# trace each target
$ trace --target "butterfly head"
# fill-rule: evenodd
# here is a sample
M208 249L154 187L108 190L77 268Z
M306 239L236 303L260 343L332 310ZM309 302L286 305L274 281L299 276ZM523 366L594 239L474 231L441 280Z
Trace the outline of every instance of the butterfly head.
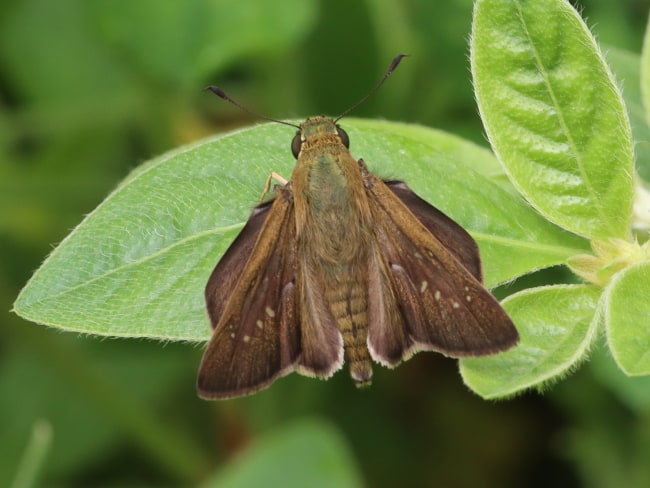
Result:
M349 138L347 134L332 118L325 116L317 116L308 118L301 124L292 141L291 147L294 157L298 158L302 150L317 144L322 144L323 141L330 140L334 137L336 142L343 144L347 148L349 148Z

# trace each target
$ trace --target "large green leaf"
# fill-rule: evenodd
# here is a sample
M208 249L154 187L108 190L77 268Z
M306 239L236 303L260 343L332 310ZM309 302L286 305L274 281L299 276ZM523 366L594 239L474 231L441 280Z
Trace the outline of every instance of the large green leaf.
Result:
M477 100L484 124L493 148L515 185L530 202L550 220L567 229L590 238L626 237L629 231L632 192L633 152L630 126L620 93L593 37L575 10L564 0L477 0L472 33L471 62Z
M215 138L168 153L138 168L60 244L26 286L15 303L16 312L27 319L67 329L107 335L157 337L171 339L204 340L209 336L203 301L203 288L213 267L242 226L272 170L288 177L295 162L288 151L292 131L273 123ZM585 249L586 242L546 222L515 193L503 189L504 182L494 183L484 173L493 172L495 165L490 153L458 138L421 127L374 121L346 120L353 155L364 158L372 172L384 177L405 179L413 189L467 228L477 239L485 256L486 281L490 284L510 280L533 269L556 264Z

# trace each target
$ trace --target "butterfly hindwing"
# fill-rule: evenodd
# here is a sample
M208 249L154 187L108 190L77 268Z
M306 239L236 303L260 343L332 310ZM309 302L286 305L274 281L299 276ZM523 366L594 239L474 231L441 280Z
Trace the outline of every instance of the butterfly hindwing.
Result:
M518 341L518 335L510 319L493 296L486 290L476 277L476 266L472 272L462 264L458 256L472 256L474 244L462 252L450 253L448 247L429 231L422 222L392 190L379 179L366 172L365 177L373 214L377 244L374 248L373 266L378 270L379 293L388 293L388 297L381 297L370 288L369 307L374 307L380 299L388 310L383 312L385 319L369 320L368 346L374 359L380 363L393 366L421 350L435 350L454 357L471 356L492 353L506 349ZM460 246L467 244L467 236L454 234L453 226L445 243Z
M301 352L297 367L298 372L305 375L326 378L342 367L344 354L343 340L331 311L325 301L325 294L319 281L313 270L308 267L300 267L300 288L298 292L300 297L301 335ZM303 259L299 261L303 263L307 260Z

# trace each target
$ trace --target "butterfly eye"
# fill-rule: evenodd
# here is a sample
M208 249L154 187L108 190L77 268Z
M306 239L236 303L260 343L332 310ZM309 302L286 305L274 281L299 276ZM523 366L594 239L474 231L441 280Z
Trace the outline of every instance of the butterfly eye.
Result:
M300 131L298 131L294 137L291 144L291 149L292 153L296 159L297 159L301 149L303 141L302 142L302 137Z
M341 127L337 125L336 127L337 129L337 134L346 148L349 148L349 144L350 144L348 135Z

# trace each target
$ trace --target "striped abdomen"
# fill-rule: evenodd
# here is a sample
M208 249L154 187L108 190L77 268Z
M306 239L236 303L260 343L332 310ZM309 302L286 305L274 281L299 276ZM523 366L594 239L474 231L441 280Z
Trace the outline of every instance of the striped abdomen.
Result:
M334 283L325 291L325 298L339 330L343 337L345 352L345 359L349 366L350 375L357 386L369 385L372 377L372 371L371 360L367 346L367 334L368 330L367 313L367 285L364 274L350 266L343 266L332 275Z

